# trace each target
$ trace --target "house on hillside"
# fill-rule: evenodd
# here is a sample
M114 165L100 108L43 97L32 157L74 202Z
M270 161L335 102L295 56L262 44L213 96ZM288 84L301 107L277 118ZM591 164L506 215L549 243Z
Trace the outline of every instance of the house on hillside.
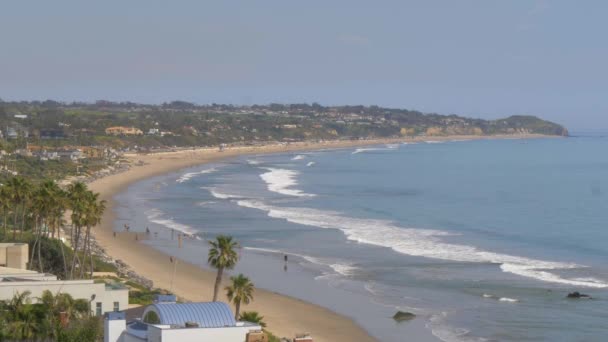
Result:
M65 130L59 129L41 129L39 132L40 139L44 140L59 139L63 139L67 138L67 136L64 131Z
M109 135L119 136L120 135L143 135L143 131L139 129L134 127L115 126L113 127L109 127L105 129L105 133Z

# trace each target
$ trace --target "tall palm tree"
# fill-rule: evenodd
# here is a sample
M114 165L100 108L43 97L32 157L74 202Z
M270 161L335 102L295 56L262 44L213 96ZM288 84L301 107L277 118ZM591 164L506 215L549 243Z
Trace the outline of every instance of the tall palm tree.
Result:
M71 209L71 216L70 216L72 225L71 240L72 247L74 251L71 264L69 278L73 280L75 267L77 262L82 268L82 263L79 258L78 251L81 245L85 245L81 241L81 235L82 227L85 227L87 223L87 219L88 201L87 202L88 191L87 186L81 182L77 182L70 185L68 188L69 208Z
M3 220L3 237L6 238L7 232L7 226L8 218L10 211L12 207L10 190L7 185L0 188L0 211L2 212Z
M253 299L254 285L248 278L242 274L230 277L232 284L229 286L225 287L227 297L230 301L234 303L235 307L235 319L239 320L240 308L241 304L249 304Z
M266 328L266 323L263 321L264 317L258 314L260 313L253 311L244 311L240 316L240 320L243 321L259 324L262 328Z
M84 254L83 261L86 260L86 252L88 251L90 263L90 278L94 277L93 276L94 266L92 253L91 242L92 237L91 234L91 229L100 223L104 212L106 207L106 200L99 200L99 193L94 193L89 190L87 198L86 223L85 245L86 249Z
M217 297L224 270L234 268L238 260L238 254L236 250L238 244L231 236L219 235L215 240L209 241L210 249L208 255L208 264L217 269L217 274L214 288L213 301L217 301Z
M17 238L16 237L16 232L18 224L18 216L19 212L18 208L21 207L21 234L25 226L25 218L27 210L26 208L29 201L29 197L31 189L31 185L28 181L21 177L12 177L7 183L7 188L11 196L11 199L13 202L14 207L13 212L13 239Z

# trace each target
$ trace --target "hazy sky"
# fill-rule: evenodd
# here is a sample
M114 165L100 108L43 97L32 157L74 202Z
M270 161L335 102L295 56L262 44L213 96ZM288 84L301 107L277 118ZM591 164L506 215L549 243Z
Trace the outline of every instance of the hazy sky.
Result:
M518 114L533 114L565 124L572 130L608 128L608 1L461 1L360 1L308 0L252 1L162 1L144 0L64 1L4 1L0 10L0 98L8 100L45 99L93 101L99 99L156 103L177 99L203 103L221 103L318 102L322 104L372 104L489 118Z

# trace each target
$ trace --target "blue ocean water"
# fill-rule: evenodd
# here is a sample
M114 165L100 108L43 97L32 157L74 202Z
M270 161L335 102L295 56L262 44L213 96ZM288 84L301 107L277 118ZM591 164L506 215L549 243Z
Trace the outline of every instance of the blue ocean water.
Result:
M386 145L362 148L241 157L212 165L206 165L142 181L118 196L117 230L128 222L134 231L149 228L156 234L145 243L205 267L206 240L218 234L231 234L242 244L241 261L235 272L246 272L258 286L308 300L350 316L381 341L404 341L410 324L428 333L428 340L461 341L603 341L608 334L608 153L608 137L580 137L559 139L457 141ZM397 324L390 318L397 309L417 313L417 322ZM193 235L180 250L170 236L170 229ZM571 300L564 297L574 290L590 294L593 300Z

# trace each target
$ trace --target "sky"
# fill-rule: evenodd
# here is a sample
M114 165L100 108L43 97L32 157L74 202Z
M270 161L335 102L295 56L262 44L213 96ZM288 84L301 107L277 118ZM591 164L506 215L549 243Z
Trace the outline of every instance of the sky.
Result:
M608 1L483 0L435 1L282 0L206 1L107 0L97 1L5 1L0 11L0 98L6 100L29 100L92 101L101 99L150 103L183 100L201 104L214 103L248 104L317 102L324 105L376 105L492 119L517 114L536 115L565 125L571 130L608 130Z

